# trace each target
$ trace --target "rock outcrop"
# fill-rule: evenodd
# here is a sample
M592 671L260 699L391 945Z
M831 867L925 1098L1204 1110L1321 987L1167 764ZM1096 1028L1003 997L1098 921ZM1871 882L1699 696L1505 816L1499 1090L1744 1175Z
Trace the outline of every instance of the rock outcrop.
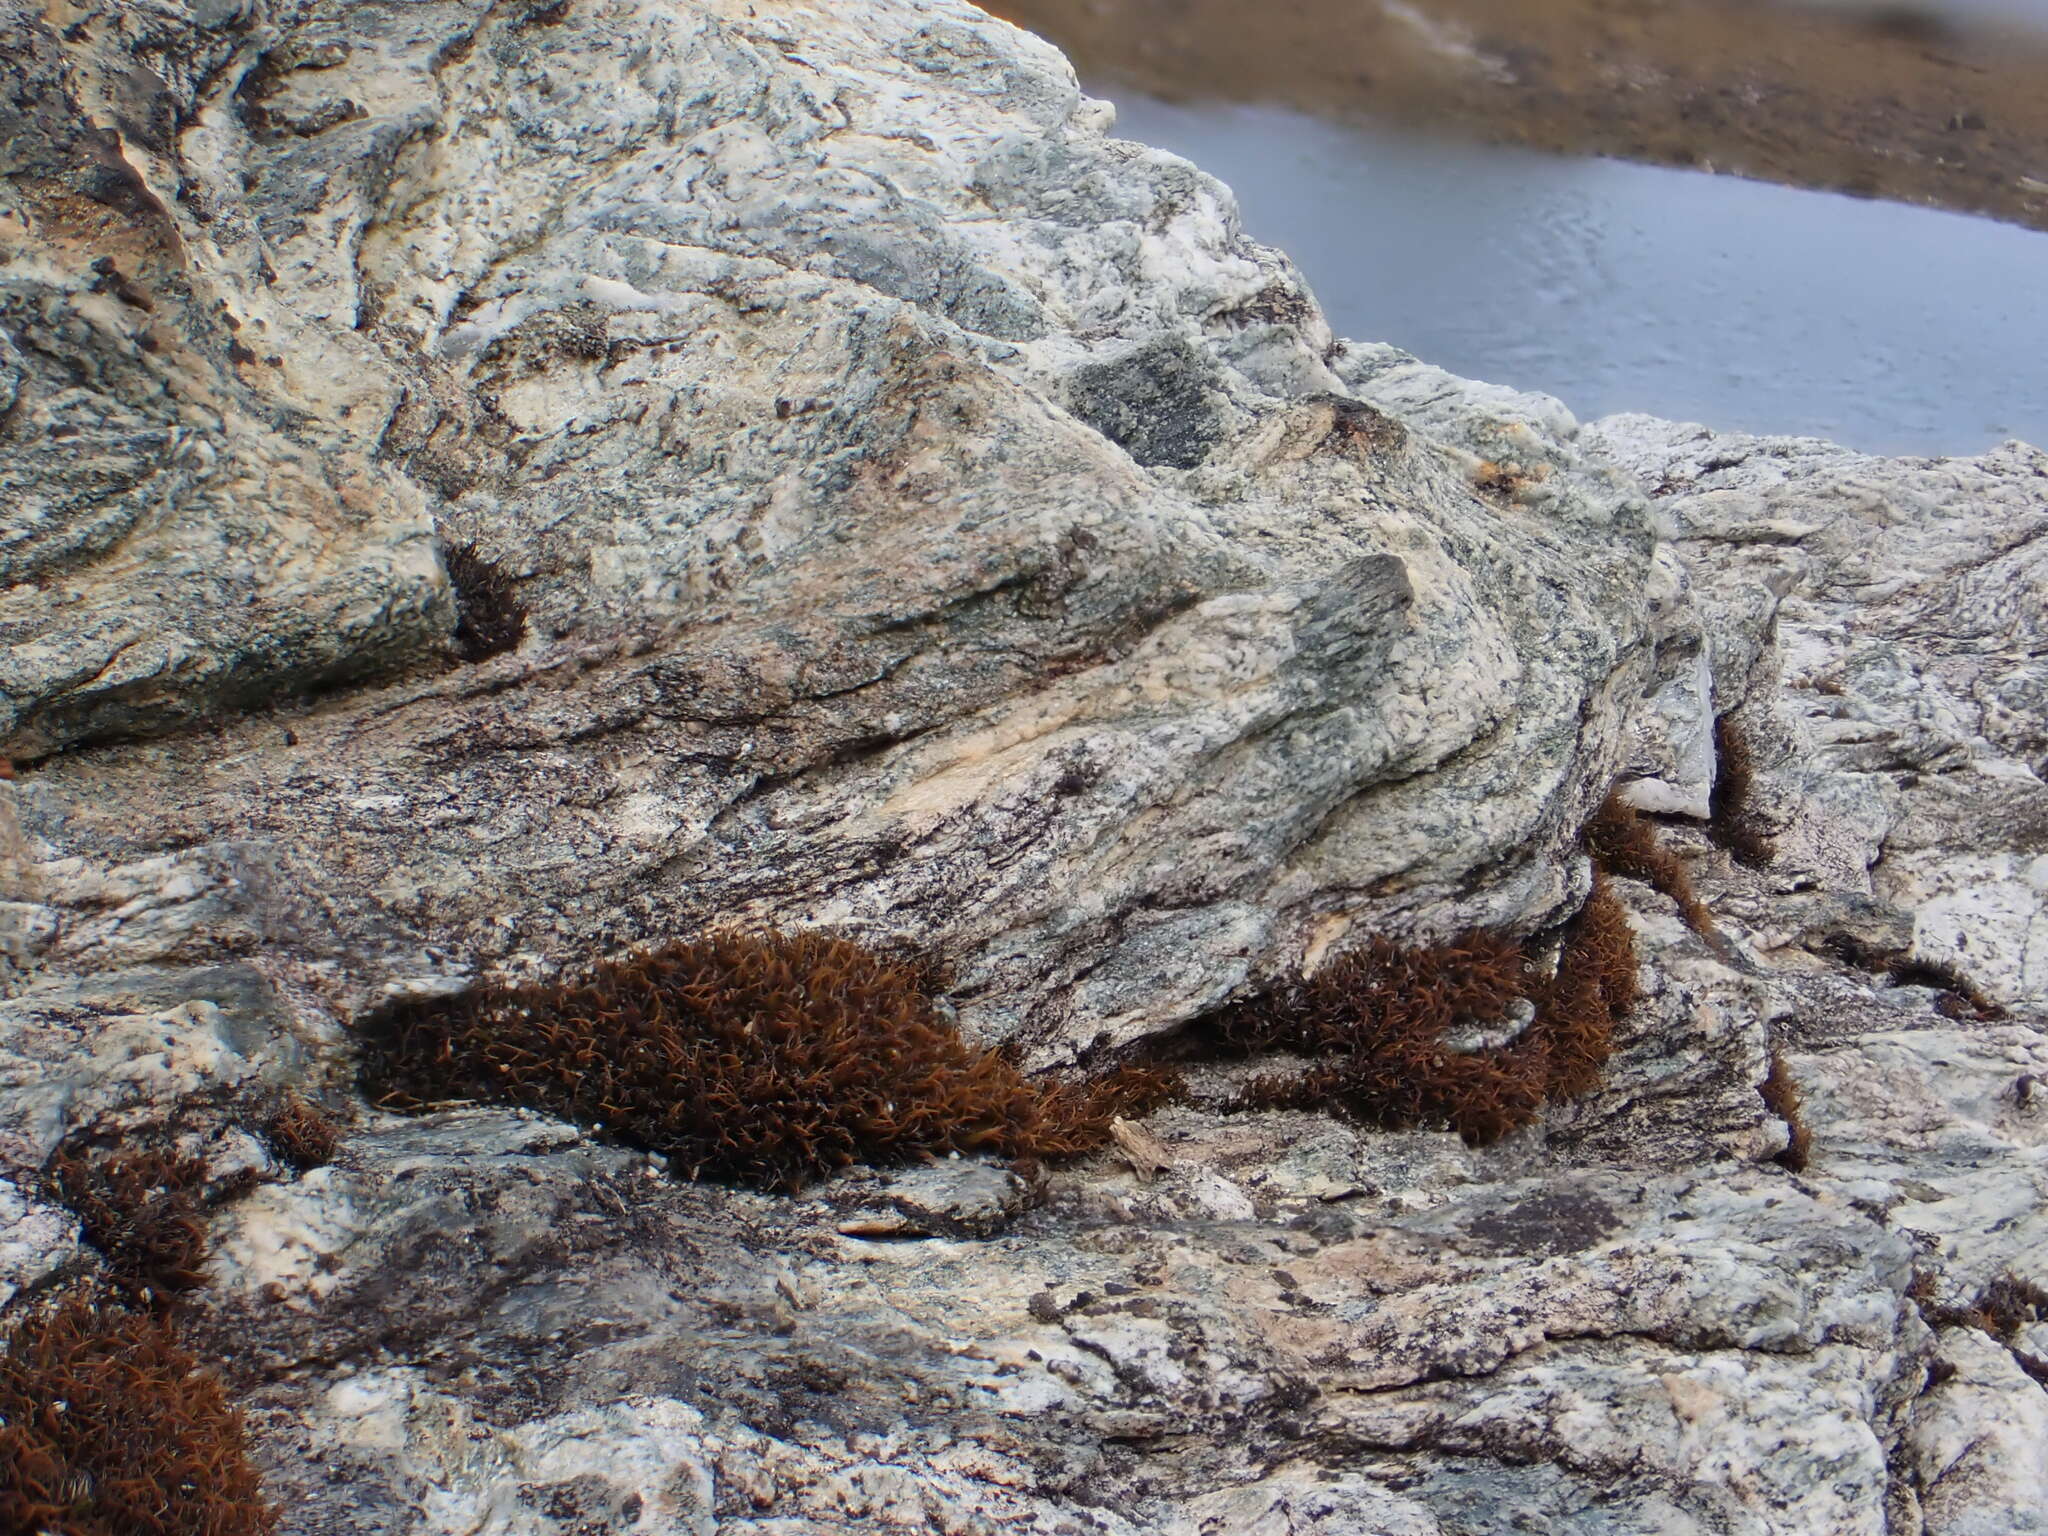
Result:
M1128 1534L2036 1530L2048 1355L2048 787L2048 458L2016 444L1977 461L1899 462L1628 417L1580 427L1563 408L1334 338L1287 260L1244 237L1225 189L1175 157L1118 141L1056 52L954 0L199 1L11 8L4 264L5 720L0 1290L50 1288L98 1261L39 1175L61 1146L173 1136L213 1170L208 1267L181 1326L239 1393L283 1532L1114 1531ZM1497 1145L1192 1103L1154 1114L1122 1155L1036 1175L970 1160L846 1175L791 1199L684 1182L595 1130L474 1104L401 1119L356 1094L351 1028L384 997L546 974L634 944L726 927L819 927L927 961L964 1033L1049 1069L1157 1038L1364 937L1551 929L1589 888L1577 832L1617 777L1688 861L1719 932L1696 934L1664 895L1622 880L1644 946L1643 990L1602 1088ZM262 1123L288 1089L346 1122L329 1165L297 1169ZM1759 1088L1774 1071L1804 1099L1802 1146ZM471 644L487 602L508 647Z

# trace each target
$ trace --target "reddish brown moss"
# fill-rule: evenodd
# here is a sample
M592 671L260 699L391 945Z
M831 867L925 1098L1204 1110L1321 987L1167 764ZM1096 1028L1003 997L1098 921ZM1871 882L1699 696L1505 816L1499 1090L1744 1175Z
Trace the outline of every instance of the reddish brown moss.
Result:
M1715 728L1718 768L1710 800L1709 836L1742 864L1760 868L1769 865L1775 857L1775 843L1763 831L1753 805L1754 787L1753 752L1747 736L1731 714L1717 718Z
M1996 1020L2005 1017L2005 1010L1954 965L1935 960L1915 958L1908 949L1875 945L1847 931L1828 934L1817 945L1817 950L1840 963L1884 975L1890 985L1924 987L1943 993L1934 1006L1946 1016L1958 1019Z
M1134 1069L1087 1084L1039 1086L998 1051L973 1049L937 1011L918 968L877 957L844 940L808 933L716 936L601 962L583 977L554 984L482 987L459 998L402 1002L364 1021L364 1086L388 1107L414 1109L454 1099L523 1105L606 1130L632 1145L665 1155L679 1174L785 1190L855 1162L892 1163L935 1152L981 1151L1028 1158L1072 1155L1102 1145L1114 1116L1149 1107L1175 1086L1170 1074Z
M1566 934L1555 976L1539 976L1523 949L1500 937L1476 932L1436 948L1406 949L1381 939L1326 966L1312 978L1239 1009L1221 1024L1224 1042L1238 1049L1273 1049L1325 1059L1300 1071L1260 1076L1234 1102L1236 1108L1329 1108L1383 1129L1454 1129L1473 1145L1486 1144L1534 1121L1546 1100L1579 1095L1596 1086L1612 1050L1613 1027L1636 1001L1634 936L1621 905L1597 875L1593 892ZM1504 1046L1456 1050L1444 1043L1453 1031L1502 1027L1526 1008L1531 1021Z
M1758 1089L1770 1112L1784 1122L1789 1132L1788 1145L1773 1157L1775 1161L1792 1172L1804 1172L1810 1161L1812 1137L1802 1115L1802 1101L1798 1088L1782 1055L1772 1052L1769 1071Z
M1438 948L1407 949L1380 938L1330 963L1305 982L1252 1005L1226 1027L1227 1037L1246 1046L1336 1058L1297 1072L1261 1076L1236 1101L1240 1108L1329 1108L1381 1128L1452 1129L1475 1143L1489 1142L1532 1120L1542 1101L1545 1073L1525 1050L1455 1051L1444 1045L1445 1036L1462 1027L1502 1026L1535 989L1526 958L1516 946L1487 934L1471 934Z
M274 1513L262 1502L258 1480L247 1459L244 1425L218 1384L180 1347L163 1319L76 1294L18 1315L8 1329L0 1365L0 1531L75 1536L256 1536L274 1529Z
M199 1284L206 1239L205 1163L201 1160L151 1146L105 1154L59 1152L46 1174L50 1195L78 1215L85 1240L103 1255L112 1274L123 1286L161 1301Z
M1638 964L1633 931L1624 906L1597 869L1589 897L1565 936L1556 972L1545 990L1537 1021L1547 1067L1547 1094L1553 1098L1577 1097L1597 1086L1612 1052L1614 1026L1632 1010L1638 998Z
M1646 882L1675 902L1688 925L1703 937L1717 936L1711 914L1698 897L1685 865L1662 844L1653 825L1638 810L1624 802L1617 793L1610 793L1583 830L1582 839L1587 853L1608 872Z
M2048 1290L2009 1272L1989 1281L1972 1303L1973 1325L2002 1341L2011 1342L2024 1327L2048 1319Z
M331 1118L296 1092L287 1091L264 1124L264 1135L279 1158L300 1172L325 1165L332 1159L339 1140L339 1133Z

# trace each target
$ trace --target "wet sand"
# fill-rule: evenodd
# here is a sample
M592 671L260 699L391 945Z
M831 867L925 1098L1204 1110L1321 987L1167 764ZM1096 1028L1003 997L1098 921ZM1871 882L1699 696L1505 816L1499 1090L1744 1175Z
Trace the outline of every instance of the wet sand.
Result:
M1940 23L1894 5L1876 17L1826 8L1781 8L1754 0L984 0L990 9L1059 43L1096 89L1125 85L1168 99L1285 104L1325 115L1366 117L1532 147L1702 168L1772 181L1951 208L2048 230L2048 31Z

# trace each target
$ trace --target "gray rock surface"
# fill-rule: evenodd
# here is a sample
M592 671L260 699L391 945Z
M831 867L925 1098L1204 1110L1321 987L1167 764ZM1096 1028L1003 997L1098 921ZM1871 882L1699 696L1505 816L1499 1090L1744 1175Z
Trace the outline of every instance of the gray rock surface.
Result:
M1244 238L1226 190L1173 156L1118 142L1055 52L954 0L150 3L7 11L15 49L0 308L7 710L17 778L0 786L0 1290L46 1284L93 1262L35 1177L62 1138L166 1132L261 1185L220 1209L185 1326L245 1401L284 1532L1116 1532L1121 1536L1992 1532L2039 1522L2048 1320L1969 1320L1993 1281L2047 1285L2048 459L2028 448L1929 464L1623 416L1583 427L1558 402L1457 379L1386 347L1337 343L1286 259ZM793 1199L694 1185L574 1127L486 1106L392 1118L353 1095L350 1025L382 995L529 974L717 924L815 926L934 957L964 1030L1045 1066L1177 1026L1356 937L1543 928L1586 893L1575 832L1618 774L1687 860L1722 932L1712 945L1629 881L1645 989L1602 1089L1491 1149L1293 1113L1158 1112L1117 1152L1034 1179L970 1160L843 1176ZM531 617L515 650L464 661L444 552L465 541L502 566ZM1749 743L1768 867L1742 866L1709 835L1725 716ZM350 1121L332 1165L294 1173L251 1130L287 1084ZM1780 1167L1789 1130L1757 1092L1775 1057L1804 1092L1810 1162Z

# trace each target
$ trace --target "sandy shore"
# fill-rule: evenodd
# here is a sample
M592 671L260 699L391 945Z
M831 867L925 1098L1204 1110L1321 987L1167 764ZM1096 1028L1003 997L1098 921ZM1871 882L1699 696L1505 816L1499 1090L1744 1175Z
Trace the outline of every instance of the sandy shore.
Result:
M1279 102L1327 114L1365 114L1507 142L1678 165L1964 210L2048 230L2048 33L1942 26L1895 7L1880 20L1828 9L1785 9L1744 0L1233 0L986 0L991 9L1060 43L1091 81L1126 85L1169 97Z

